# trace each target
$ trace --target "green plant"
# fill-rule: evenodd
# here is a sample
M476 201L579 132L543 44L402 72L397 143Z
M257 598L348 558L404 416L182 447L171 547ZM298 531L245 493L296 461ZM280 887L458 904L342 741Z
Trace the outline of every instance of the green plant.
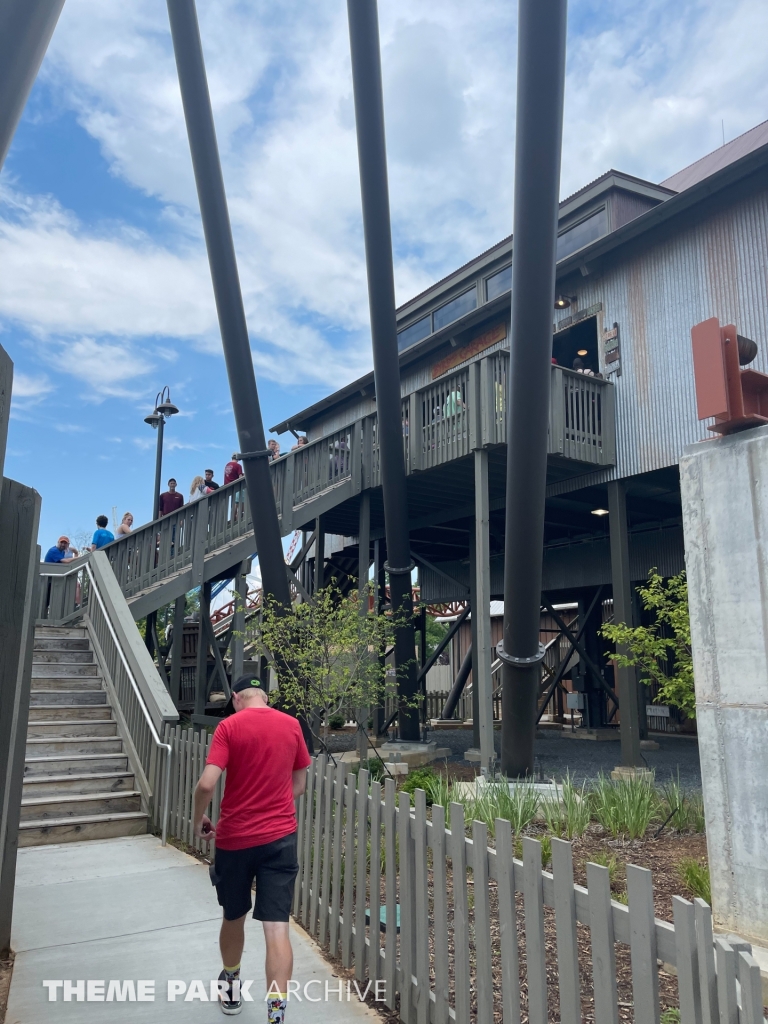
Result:
M540 796L532 783L520 783L510 787L506 780L500 783L492 783L485 787L480 798L484 800L486 817L479 820L486 820L491 831L495 833L495 818L510 820L513 834L518 835L536 818L540 807Z
M615 855L604 852L598 852L589 858L590 862L607 868L609 873L609 880L612 888L617 883L619 871L619 861Z
M380 781L387 775L382 761L377 757L367 759L361 766L353 766L348 771L348 775L353 775L357 778L360 768L368 771L370 781Z
M616 901L625 905L628 905L628 894L625 890L621 892L615 893L612 894L612 898Z
M665 581L654 567L649 573L646 585L638 588L644 609L652 614L655 620L652 625L632 627L624 623L605 623L600 633L617 647L615 652L608 652L608 657L620 666L637 666L643 681L657 684L659 688L656 700L679 708L690 718L695 718L695 699L687 584L685 571Z
M681 832L704 832L705 828L702 796L700 792L687 791L680 785L679 774L677 778L671 778L660 787L660 815L663 821L669 819L669 826Z
M681 1020L681 1013L679 1008L675 1007L670 1007L663 1011L660 1016L660 1024L680 1024Z
M417 789L425 790L426 802L429 807L435 802L434 797L435 793L440 791L441 778L435 770L427 765L416 769L408 774L401 786L401 791L408 793L412 796Z
M290 609L285 609L270 600L265 601L260 622L253 620L253 633L247 638L253 641L256 654L270 656L277 668L279 689L272 700L301 714L311 723L317 709L323 709L327 721L340 715L345 708L366 708L382 703L388 696L397 697L397 678L388 676L384 664L374 653L392 645L398 616L361 614L365 607L356 590L346 597L333 585L317 592L312 601L293 605ZM401 706L411 707L411 703L399 698Z
M541 852L542 868L546 868L550 863L552 858L552 848L550 836L545 835L540 839L541 847Z
M567 775L557 794L544 796L541 801L541 807L544 819L548 829L553 835L571 840L582 836L588 827L592 815L585 783L579 790Z
M652 779L639 777L628 778L614 781L600 775L596 781L590 794L590 801L593 813L598 822L614 837L626 835L633 839L642 837L652 822L657 820L659 812L659 800Z
M693 897L701 898L711 905L711 884L708 866L692 858L687 858L680 861L677 869L684 884Z
M330 729L337 730L342 729L346 723L345 716L341 714L333 714L328 719L328 725Z

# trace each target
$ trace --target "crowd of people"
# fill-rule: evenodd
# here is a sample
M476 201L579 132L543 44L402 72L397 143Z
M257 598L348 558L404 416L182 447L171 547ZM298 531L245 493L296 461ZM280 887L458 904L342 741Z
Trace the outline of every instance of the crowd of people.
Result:
M116 540L131 534L134 517L131 512L126 512L114 533L108 529L109 521L107 515L99 515L96 520L96 529L89 544L81 551L72 545L68 536L64 535L47 551L44 561L48 563L58 563L70 561L89 551L95 551ZM159 516L163 517L182 507L186 503L183 494L177 490L178 485L175 478L170 478L167 484L168 490L159 495ZM198 475L193 478L187 502L192 502L219 489L221 485L214 480L214 469L205 469L202 476ZM237 453L233 453L231 459L224 467L223 485L230 484L242 477L244 472ZM269 461L275 461L281 458L280 445L274 438L268 441ZM299 436L292 452L308 443L306 436Z

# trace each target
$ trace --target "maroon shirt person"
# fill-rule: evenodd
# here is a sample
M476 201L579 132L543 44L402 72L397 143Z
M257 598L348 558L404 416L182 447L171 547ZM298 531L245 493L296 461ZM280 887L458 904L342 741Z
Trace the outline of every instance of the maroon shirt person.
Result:
M168 482L168 491L161 494L159 498L159 513L160 517L165 516L183 506L184 502L183 495L176 491L177 481L172 477Z

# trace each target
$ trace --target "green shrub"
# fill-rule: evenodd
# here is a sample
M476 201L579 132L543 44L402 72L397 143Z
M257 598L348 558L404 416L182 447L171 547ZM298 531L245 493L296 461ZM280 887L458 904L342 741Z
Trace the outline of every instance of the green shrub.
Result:
M579 790L572 782L569 776L566 776L558 795L544 796L541 801L542 812L548 829L553 835L571 840L582 836L588 827L591 816L591 807L585 783Z
M328 721L329 727L334 730L342 729L346 723L345 717L340 714L335 714L330 717Z
M651 824L659 819L659 799L652 780L638 777L613 781L600 774L590 795L590 801L595 818L614 838L626 835L633 839L643 837Z
M688 890L694 898L701 898L711 905L711 886L708 866L692 858L681 859L678 869L680 877Z
M552 857L552 848L550 836L546 835L540 839L541 847L541 852L542 868L546 869L550 865Z
M681 1018L681 1013L678 1007L670 1007L663 1011L660 1016L660 1024L680 1024Z
M426 797L426 802L429 807L434 803L434 794L441 780L437 772L432 768L428 766L415 769L407 775L401 786L401 790L413 796L414 792L418 789L424 790Z

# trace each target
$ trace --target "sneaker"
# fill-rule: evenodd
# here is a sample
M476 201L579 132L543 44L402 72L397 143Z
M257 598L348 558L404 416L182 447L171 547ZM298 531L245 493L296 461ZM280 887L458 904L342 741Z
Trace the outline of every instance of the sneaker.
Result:
M220 991L219 996L219 1004L222 1011L225 1015L236 1015L240 1013L242 1009L242 1000L239 995L236 1000L232 998L232 985L230 984L226 995ZM226 981L226 973L222 970L218 980L221 981Z

